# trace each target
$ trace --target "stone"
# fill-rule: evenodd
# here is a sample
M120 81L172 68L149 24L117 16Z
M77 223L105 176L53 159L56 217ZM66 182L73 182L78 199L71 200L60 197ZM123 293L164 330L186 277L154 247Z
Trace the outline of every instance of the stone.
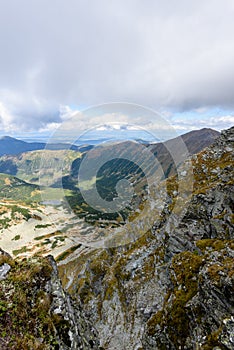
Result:
M4 264L0 266L0 281L6 278L9 271L10 271L11 267L9 264L5 263Z

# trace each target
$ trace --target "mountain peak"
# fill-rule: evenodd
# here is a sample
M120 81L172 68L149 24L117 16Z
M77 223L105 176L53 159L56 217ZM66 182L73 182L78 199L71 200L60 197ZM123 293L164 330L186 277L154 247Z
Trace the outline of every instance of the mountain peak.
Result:
M16 139L10 136L5 135L7 136L2 136L0 139L1 140L9 141L16 140Z

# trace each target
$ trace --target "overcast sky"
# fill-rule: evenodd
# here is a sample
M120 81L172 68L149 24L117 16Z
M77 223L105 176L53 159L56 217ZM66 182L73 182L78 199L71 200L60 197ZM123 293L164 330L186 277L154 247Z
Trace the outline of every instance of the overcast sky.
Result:
M162 112L177 128L184 131L206 126L220 129L234 125L234 0L228 0L98 0L0 0L0 133L19 132L29 130L33 131L51 129L62 121L64 111L71 109L82 109L96 104L120 101L141 104Z

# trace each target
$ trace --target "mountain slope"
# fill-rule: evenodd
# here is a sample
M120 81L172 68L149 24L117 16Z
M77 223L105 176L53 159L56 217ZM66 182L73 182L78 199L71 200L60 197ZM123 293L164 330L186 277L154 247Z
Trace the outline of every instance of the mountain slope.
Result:
M27 152L18 155L14 155L2 156L0 159L0 172L7 174L15 175L21 179L35 184L39 184L39 182L45 184L52 184L57 181L61 173L64 175L69 174L70 170L73 160L80 157L80 153L76 151L72 150L52 150L39 150Z
M179 193L176 197L176 175L167 179L167 200L161 218L156 220L152 228L128 245L112 248L94 250L86 248L73 260L71 251L71 259L59 260L59 271L64 287L73 295L73 301L61 288L54 261L47 262L40 260L30 262L14 263L7 256L0 260L1 297L0 306L0 346L4 349L57 347L67 349L99 349L114 350L206 349L233 349L234 317L234 219L233 215L234 203L234 171L233 167L234 143L234 127L223 132L213 145L191 158L194 169L194 191L185 215L180 222L179 214L173 211L175 200L183 200Z
M92 325L82 312L79 305L74 303L70 297L62 288L55 262L51 256L47 258L36 258L26 261L16 262L7 254L0 249L0 339L0 346L1 350L6 350L13 349L17 350L28 349L38 350L47 349L71 349L75 350L82 349L86 350L93 349L99 349L97 337L94 327Z
M110 350L118 349L123 350L142 349L146 350L167 349L234 349L234 320L233 316L234 308L234 219L233 215L234 203L234 171L233 166L234 144L234 127L223 132L214 144L192 158L195 179L193 195L185 216L180 222L176 212L169 218L173 205L174 197L168 198L168 204L161 219L156 221L152 228L133 243L122 247L91 251L70 262L60 264L60 274L65 286L73 275L73 282L69 289L73 296L81 301L83 309L98 330L100 342L103 348ZM173 191L175 179L173 177L167 180Z
M39 187L35 185L26 182L13 176L0 173L0 200L6 199L8 200L12 200L20 202L29 202L36 201L40 199L40 197L38 197Z
M0 138L0 156L5 155L17 155L21 153L38 150L42 150L46 148L46 149L53 150L61 150L68 149L68 145L63 143L49 144L38 142L27 142L13 138L8 136L5 136ZM72 150L78 150L79 148L78 146L72 145L69 148Z
M167 141L163 143L158 143L149 146L150 150L155 154L163 169L166 178L171 175L174 175L177 171L172 157L169 150L171 149L179 153L180 151L181 140L183 141L187 149L188 155L199 153L201 151L206 147L211 146L220 134L220 133L214 130L207 128L202 129L189 132L181 136Z

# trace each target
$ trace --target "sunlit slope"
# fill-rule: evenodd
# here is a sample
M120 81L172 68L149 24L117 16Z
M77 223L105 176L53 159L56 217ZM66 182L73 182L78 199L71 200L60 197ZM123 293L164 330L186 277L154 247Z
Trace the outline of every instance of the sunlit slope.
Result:
M80 157L80 153L72 150L38 150L36 151L27 152L16 156L2 156L0 159L0 172L16 176L21 179L31 183L37 184L41 181L44 185L50 185L54 182L58 180L59 176L64 176L69 174L72 162L76 159Z
M30 184L18 178L11 175L1 174L0 175L0 201L3 200L11 200L21 202L30 203L34 201L36 202L40 200L40 194L39 187L36 185Z

